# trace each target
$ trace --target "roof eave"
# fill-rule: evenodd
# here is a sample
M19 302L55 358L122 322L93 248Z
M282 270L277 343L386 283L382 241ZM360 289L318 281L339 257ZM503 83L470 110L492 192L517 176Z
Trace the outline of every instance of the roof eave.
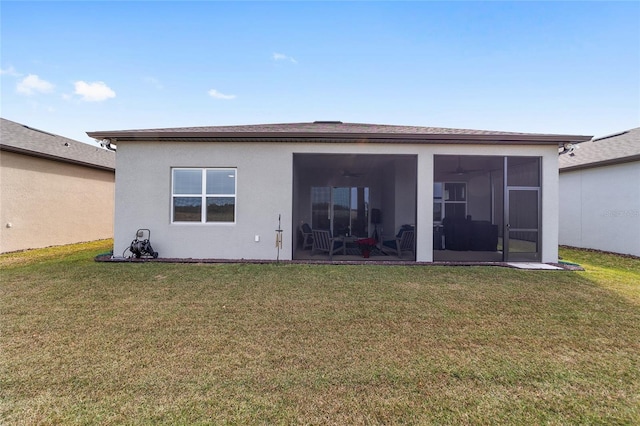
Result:
M324 133L294 132L260 133L231 132L148 132L109 131L98 131L94 132L87 132L88 136L98 140L107 139L121 141L157 141L181 139L195 141L216 141L220 142L231 141L255 141L266 142L304 140L316 142L331 141L383 143L405 141L409 143L436 143L440 142L451 143L503 142L508 143L544 143L553 144L578 143L591 140L592 136L571 135L485 134L456 134L366 133Z
M640 154L626 157L617 158L599 161L593 162L562 167L559 168L560 173L578 170L594 168L627 163L638 161L640 161Z
M86 167L108 171L115 172L115 167L86 162L81 161L40 152L24 149L17 147L1 144L0 145L0 150L39 158L48 159L61 162L78 165Z

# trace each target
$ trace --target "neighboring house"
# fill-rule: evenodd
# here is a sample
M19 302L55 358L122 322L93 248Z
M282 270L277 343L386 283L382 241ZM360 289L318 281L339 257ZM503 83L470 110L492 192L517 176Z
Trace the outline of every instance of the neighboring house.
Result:
M402 259L423 262L443 260L474 261L479 260L556 262L558 258L558 147L591 139L587 136L553 135L421 127L360 124L322 121L307 123L87 132L90 137L117 145L117 158L114 255L122 256L139 228L150 228L153 249L166 258L223 259L296 259L321 258L299 231L305 223L315 230L326 230L338 243L353 244L356 237L382 236L393 238L402 229L412 230L415 238L402 252ZM283 248L278 252L274 244L281 217ZM338 261L342 252L331 253ZM391 255L377 260L399 258Z
M640 127L626 131L581 143L572 153L560 156L560 219L559 244L640 256Z
M113 220L115 165L115 154L111 151L39 130L5 119L0 120L0 252L7 252L109 238L113 237Z

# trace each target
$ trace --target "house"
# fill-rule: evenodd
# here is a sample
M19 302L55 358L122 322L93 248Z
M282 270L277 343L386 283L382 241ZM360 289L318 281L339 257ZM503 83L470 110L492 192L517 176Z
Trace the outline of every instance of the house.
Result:
M101 148L39 130L5 119L0 120L0 252L7 252L109 238L113 237L113 219L115 168L115 153Z
M153 248L166 258L221 259L320 259L324 257L320 241L306 244L300 229L325 230L322 243L329 238L338 250L327 254L335 260L350 258L359 238L372 237L383 242L403 239L405 229L413 238L400 252L381 249L377 260L402 258L407 261L429 262L444 260L473 261L558 261L558 147L591 139L587 136L558 135L317 121L305 123L104 131L87 132L91 137L117 146L115 229L114 256L124 253L139 229L150 229ZM275 248L276 233L282 235L282 247Z
M640 127L629 130L582 143L570 154L560 156L560 219L559 244L640 256Z

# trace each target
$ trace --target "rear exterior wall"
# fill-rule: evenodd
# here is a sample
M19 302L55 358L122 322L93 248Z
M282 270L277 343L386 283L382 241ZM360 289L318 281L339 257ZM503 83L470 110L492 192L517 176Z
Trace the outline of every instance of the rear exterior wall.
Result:
M275 232L280 214L283 231L283 247L279 254L281 260L291 260L297 227L293 222L293 154L321 153L342 154L401 154L417 156L416 261L427 262L433 261L432 241L433 217L433 167L434 155L515 155L543 157L543 184L542 207L543 212L542 257L543 262L557 262L558 177L557 148L551 145L539 146L381 144L303 143L132 142L118 142L117 162L114 256L121 256L135 237L137 229L146 228L151 229L151 244L161 258L234 259L275 260L278 255L275 245ZM221 168L237 168L236 224L215 224L171 223L171 170L176 167Z

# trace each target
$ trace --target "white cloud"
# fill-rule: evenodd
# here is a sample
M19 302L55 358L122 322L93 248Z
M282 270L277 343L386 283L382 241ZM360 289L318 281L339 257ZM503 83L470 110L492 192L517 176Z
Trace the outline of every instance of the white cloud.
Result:
M153 86L157 89L160 90L164 89L164 87L163 85L157 78L153 77L145 77L144 79L145 83L146 83Z
M228 95L221 93L214 89L212 89L208 91L209 96L210 96L217 99L223 99L228 100L235 99L237 95Z
M107 99L116 97L116 93L103 82L100 81L89 83L82 81L78 81L74 82L75 88L74 94L81 96L82 101L97 102L107 100Z
M17 85L17 92L23 94L28 95L32 95L36 93L51 93L54 89L54 85L40 78L36 75L30 74L20 81Z
M289 61L293 63L297 63L297 60L284 54L280 53L273 53L272 58L277 61L282 60Z
M0 69L0 75L6 75L16 77L22 76L22 74L18 73L13 66L9 66L9 68L5 69Z
M44 104L35 100L35 97L34 99L28 100L27 103L33 112L39 112L37 113L44 111L49 113L53 113L57 111L55 108L49 105Z

